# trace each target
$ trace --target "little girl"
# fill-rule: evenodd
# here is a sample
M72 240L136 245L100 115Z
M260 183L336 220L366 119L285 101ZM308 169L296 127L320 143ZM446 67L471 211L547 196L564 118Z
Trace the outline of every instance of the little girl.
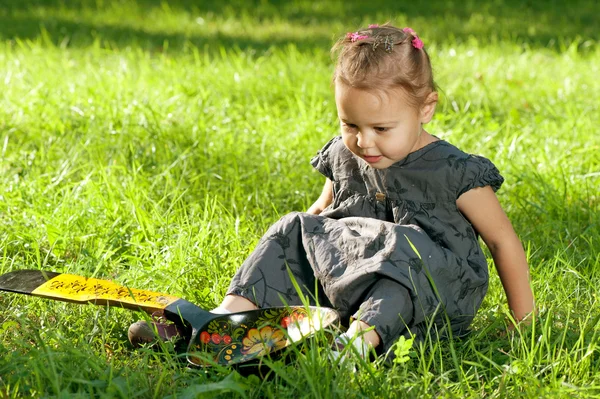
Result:
M226 296L214 313L238 312L263 307L302 304L290 277L290 273L312 302L336 308L344 321L352 320L340 343L359 342L359 348L372 347L384 355L401 335L425 335L432 328L440 328L448 323L454 334L465 334L488 289L488 271L486 259L478 242L480 235L490 250L507 296L509 306L516 320L521 320L533 311L534 306L525 254L521 244L494 193L504 181L494 165L483 157L467 154L424 130L423 126L432 119L438 99L429 58L421 40L412 29L372 25L367 28L345 35L333 49L339 53L333 79L341 134L327 143L312 160L312 164L326 179L322 193L306 213L292 213L283 217L270 228L233 278Z

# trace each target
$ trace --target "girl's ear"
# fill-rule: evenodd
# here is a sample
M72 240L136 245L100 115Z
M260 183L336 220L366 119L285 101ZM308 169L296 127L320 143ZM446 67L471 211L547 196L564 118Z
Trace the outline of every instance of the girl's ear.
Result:
M424 103L421 108L420 114L421 118L421 123L425 124L426 123L430 122L433 116L438 100L438 92L431 92L427 97Z

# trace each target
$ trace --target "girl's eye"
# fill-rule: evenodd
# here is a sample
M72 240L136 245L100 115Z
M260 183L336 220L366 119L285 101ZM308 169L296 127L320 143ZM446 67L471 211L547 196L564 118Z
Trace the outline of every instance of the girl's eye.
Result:
M352 124L344 123L342 125L344 129L348 130L352 130L356 129L356 125Z
M384 127L375 127L374 129L378 132L384 132L388 130L390 128Z

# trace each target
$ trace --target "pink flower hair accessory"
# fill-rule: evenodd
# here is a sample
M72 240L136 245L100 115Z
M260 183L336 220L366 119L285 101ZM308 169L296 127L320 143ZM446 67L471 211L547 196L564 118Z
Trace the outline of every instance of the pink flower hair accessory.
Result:
M411 42L414 48L418 49L422 49L424 45L423 41L419 38L417 34L412 28L408 27L407 27L403 29L403 32L409 34L413 36L413 40Z
M380 26L377 24L372 24L368 25L369 30L370 29L377 28Z
M355 32L349 32L346 34L346 38L350 40L351 42L355 42L361 40L366 39L370 36L364 35L359 34L361 33Z
M422 49L424 45L423 41L417 36L415 36L411 43L412 43L413 47L415 47L417 49Z

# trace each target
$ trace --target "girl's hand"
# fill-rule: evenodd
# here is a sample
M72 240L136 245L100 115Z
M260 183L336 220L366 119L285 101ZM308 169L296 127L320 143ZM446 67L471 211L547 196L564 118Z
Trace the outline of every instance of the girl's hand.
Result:
M508 332L512 332L516 329L518 329L531 326L533 319L536 315L535 309L531 313L526 315L525 317L520 320L509 320L509 322L507 328Z
M306 212L310 214L314 214L317 215L321 213L324 209L332 203L333 199L333 184L331 180L327 179L324 186L323 190L320 196L317 200Z
M457 201L458 208L471 223L490 250L497 270L507 296L508 303L516 322L526 319L534 310L534 300L529 280L529 270L525 254L522 245L515 232L510 222L500 205L496 196L490 186L472 189L462 195Z

